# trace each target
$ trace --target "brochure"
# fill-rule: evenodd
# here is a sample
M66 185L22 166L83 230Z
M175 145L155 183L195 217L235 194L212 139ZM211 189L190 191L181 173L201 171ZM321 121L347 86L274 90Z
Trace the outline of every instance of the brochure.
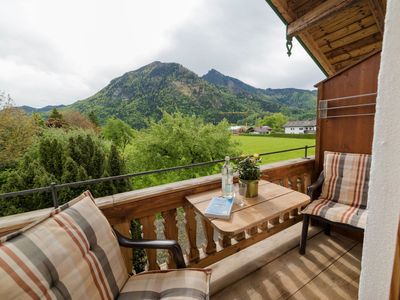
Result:
M217 197L213 197L205 211L205 216L214 218L229 219L233 205L234 200L233 197L224 197L221 196Z

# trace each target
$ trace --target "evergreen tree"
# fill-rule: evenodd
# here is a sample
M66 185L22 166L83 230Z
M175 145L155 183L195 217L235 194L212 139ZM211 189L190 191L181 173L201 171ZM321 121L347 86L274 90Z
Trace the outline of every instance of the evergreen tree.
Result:
M115 176L119 175L124 174L123 162L119 154L117 147L113 144L111 145L110 154L108 160L108 168L110 176ZM115 190L118 192L123 192L129 190L131 186L129 183L129 181L124 179L125 180L118 180L114 181Z
M49 114L49 119L63 120L63 115L55 108L53 108L53 109L50 115Z
M34 124L40 128L44 128L45 126L45 122L41 115L35 112L33 113L32 114L32 118L34 122Z
M89 119L94 125L99 126L99 122L97 116L93 110L89 112L88 117Z
M49 174L52 174L57 180L61 180L62 175L63 171L64 153L63 146L55 138L51 140L44 137L39 143L39 160L41 164Z
M78 175L78 166L74 160L70 157L67 157L64 166L63 174L61 178L61 182L64 183L73 182L77 181ZM65 202L69 199L71 199L79 195L79 189L77 188L67 188L60 191L59 196L61 202Z

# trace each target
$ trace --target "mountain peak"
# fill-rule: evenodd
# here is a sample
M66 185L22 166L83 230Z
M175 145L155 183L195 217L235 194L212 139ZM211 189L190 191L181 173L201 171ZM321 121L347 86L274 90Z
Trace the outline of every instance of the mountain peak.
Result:
M226 76L224 75L220 72L217 70L213 68L211 69L207 72L208 73L203 76L203 77L208 75L211 74L216 74Z
M239 80L235 78L225 75L218 71L214 69L210 69L206 74L202 76L203 79L213 84L226 88L230 91L236 93L254 93L258 92L258 89Z

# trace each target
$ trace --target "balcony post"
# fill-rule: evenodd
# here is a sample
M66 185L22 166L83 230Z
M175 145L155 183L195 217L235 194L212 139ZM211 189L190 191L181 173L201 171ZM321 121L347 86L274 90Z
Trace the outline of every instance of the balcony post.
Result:
M54 182L52 182L50 188L51 186L51 190L53 203L54 208L58 208L59 204L58 205L58 200L56 188L56 183Z

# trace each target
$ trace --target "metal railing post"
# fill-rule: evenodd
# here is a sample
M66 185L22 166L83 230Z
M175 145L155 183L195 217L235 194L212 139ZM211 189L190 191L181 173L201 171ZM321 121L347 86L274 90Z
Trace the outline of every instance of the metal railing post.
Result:
M58 204L58 200L56 188L56 183L52 182L51 185L51 189L53 204L53 205L56 209L59 205Z
M304 149L305 153L304 158L307 159L308 157L308 145L305 145Z

